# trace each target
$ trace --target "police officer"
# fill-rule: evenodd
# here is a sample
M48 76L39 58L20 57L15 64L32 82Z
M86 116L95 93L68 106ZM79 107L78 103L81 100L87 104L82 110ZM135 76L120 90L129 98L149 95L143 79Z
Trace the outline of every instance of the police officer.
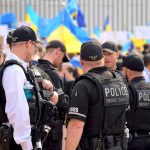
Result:
M16 65L11 65L6 68L3 73L2 82L2 86L1 91L3 88L5 94L6 102L1 101L1 107L3 106L6 114L7 115L4 119L9 121L9 124L12 125L13 129L13 137L14 141L12 140L11 140L9 148L11 150L29 150L33 149L33 147L31 139L31 128L29 112L29 108L27 100L27 96L25 93L25 86L32 87L30 83L27 79L24 71L27 70L28 63L30 60L36 49L36 45L38 42L35 34L33 30L30 28L26 26L23 26L19 27L14 30L10 31L7 37L7 43L9 44L10 48L10 52L7 57L5 62L7 62L11 60L15 60L21 64L21 65L24 69L24 70L20 66ZM47 80L43 80L42 84L43 88L47 89L51 94L53 91L53 86L51 82ZM54 103L57 102L57 94L55 91L53 95L52 95L51 99ZM4 104L2 105L2 103L6 103Z
M129 129L131 136L131 141L129 141L129 150L149 150L150 148L150 118L149 120L150 112L150 84L146 82L143 76L144 65L143 60L143 59L138 56L134 54L130 55L128 55L123 62L123 69L124 73L127 77L129 82L130 100L130 109L127 113L127 125Z
M115 149L119 150L126 149L127 143L123 142L124 129L125 125L125 112L126 106L128 102L128 93L126 85L104 66L104 58L102 48L94 43L90 42L82 44L80 55L81 62L85 74L80 77L76 80L72 90L71 99L68 115L69 123L67 129L67 133L66 150L75 150L77 147L82 150L108 150Z
M104 65L111 70L126 83L127 83L126 79L123 75L121 71L117 70L117 63L119 55L118 49L115 43L111 41L108 41L102 44L102 45L104 56L105 56L104 61Z
M68 62L69 60L69 58L66 52L66 49L63 43L57 40L52 40L54 41L50 41L46 47L46 53L43 58L38 60L38 67L39 67L47 73L51 79L54 85L57 90L59 97L57 105L58 112L58 116L56 116L57 123L58 125L52 129L52 131L49 135L44 145L44 150L61 150L62 148L62 130L65 114L67 113L68 109L68 103L65 96L63 89L63 85L62 80L58 73L58 70L63 62Z

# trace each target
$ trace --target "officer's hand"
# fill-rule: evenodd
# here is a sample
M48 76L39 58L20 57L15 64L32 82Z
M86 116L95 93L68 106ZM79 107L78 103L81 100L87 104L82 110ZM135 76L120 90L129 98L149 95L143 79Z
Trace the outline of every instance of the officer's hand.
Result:
M55 90L54 92L54 87L52 83L48 80L43 79L42 84L43 88L48 90L50 92L51 98L50 96L50 100L55 106L57 104L58 100L58 94Z
M55 106L57 104L58 100L58 94L55 90L53 96L51 96L50 100Z
M52 83L48 80L43 79L42 82L42 84L43 88L47 90L51 93L53 93L54 87Z

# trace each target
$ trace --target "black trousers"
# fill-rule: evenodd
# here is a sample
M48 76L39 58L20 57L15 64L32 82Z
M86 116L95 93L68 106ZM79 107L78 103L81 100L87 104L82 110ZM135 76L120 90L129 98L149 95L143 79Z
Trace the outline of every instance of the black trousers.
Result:
M49 134L46 140L43 144L43 150L62 150L62 139L63 135L62 126L59 127L54 129L52 129L52 130Z
M10 143L9 150L22 150L21 146L16 144L16 143L13 138Z
M128 150L150 150L150 136L146 136L144 137L140 137L134 138L129 142L128 146Z
M22 150L21 146L16 144L14 141L15 140L11 140L9 145L8 143L2 144L0 146L0 150Z

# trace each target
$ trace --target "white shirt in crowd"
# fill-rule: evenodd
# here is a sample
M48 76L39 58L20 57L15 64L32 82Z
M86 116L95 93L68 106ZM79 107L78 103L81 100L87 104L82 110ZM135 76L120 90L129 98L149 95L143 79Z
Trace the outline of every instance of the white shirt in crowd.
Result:
M150 72L145 66L144 68L143 75L145 79L146 82L150 82Z
M24 92L24 85L27 81L27 80L23 71L22 68L16 65L11 65L13 66L8 66L4 71L2 82L6 97L6 104L5 111L9 120L9 122L13 127L14 130L13 135L14 139L17 144L20 144L23 150L30 150L32 149L31 134L31 127L30 122L29 109L28 105ZM6 60L14 59L18 61L22 64L25 69L27 68L27 63L22 60L19 58L14 54L10 52L7 57Z

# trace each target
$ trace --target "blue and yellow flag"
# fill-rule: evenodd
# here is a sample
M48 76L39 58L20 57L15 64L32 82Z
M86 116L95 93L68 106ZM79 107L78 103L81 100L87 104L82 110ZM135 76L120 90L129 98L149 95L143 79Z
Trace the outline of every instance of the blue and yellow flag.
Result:
M67 4L66 8L69 13L69 14L74 15L72 14L77 13L78 9L78 7L77 0L67 0Z
M39 33L40 37L45 38L47 38L49 35L51 31L51 24L53 23L50 23L54 21L46 18L39 17L41 18L39 18L38 29L38 35Z
M111 30L110 21L109 20L109 16L107 16L104 21L104 23L103 30L107 32L110 32Z
M9 28L14 28L15 27L16 19L16 15L13 13L6 13L0 16L0 24L4 24L8 25Z
M82 43L86 42L91 40L91 39L87 32L74 24L67 10L65 8L58 16L51 21L51 26L49 26L49 31L50 33L47 39L48 41L53 40L58 40L62 41L65 45L67 50L67 52L72 53L76 53L80 52L80 48Z
M77 18L76 16L77 23L79 27L86 27L85 20L85 19L84 15L79 6L78 5L78 9Z
M126 42L122 47L122 52L125 56L127 54L129 50L132 51L133 49L133 44L130 40Z
M96 27L93 29L93 32L91 36L93 37L91 38L98 38L96 39L100 38L100 34L101 34L100 30L98 26L94 26Z
M39 17L36 12L32 9L32 7L28 4L26 8L26 22L29 23L30 27L36 32L37 32L38 28Z
M85 18L83 13L80 8L80 7L77 2L77 0L68 0L67 3L66 9L71 16L73 20L74 19L76 23L79 27L85 27L86 26L85 22Z
M133 38L132 40L135 50L137 48L141 48L142 52L143 51L143 47L145 43L146 45L146 39Z

